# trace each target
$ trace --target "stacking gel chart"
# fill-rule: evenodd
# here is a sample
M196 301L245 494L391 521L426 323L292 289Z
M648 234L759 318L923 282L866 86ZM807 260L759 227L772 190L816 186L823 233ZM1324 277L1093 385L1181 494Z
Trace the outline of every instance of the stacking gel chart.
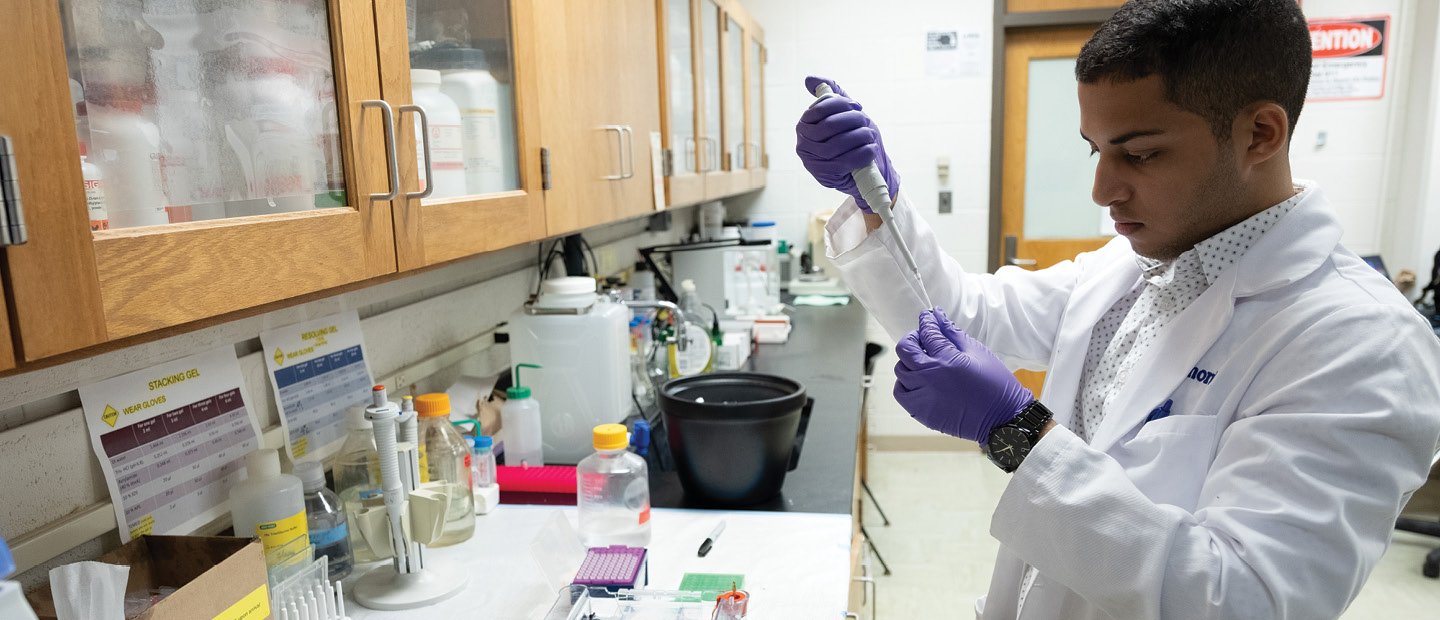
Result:
M244 398L243 378L232 348L224 347L82 387L79 392L89 432L115 506L120 536L125 541L147 534L188 533L226 514L229 488L242 479L245 456L260 446L258 426Z

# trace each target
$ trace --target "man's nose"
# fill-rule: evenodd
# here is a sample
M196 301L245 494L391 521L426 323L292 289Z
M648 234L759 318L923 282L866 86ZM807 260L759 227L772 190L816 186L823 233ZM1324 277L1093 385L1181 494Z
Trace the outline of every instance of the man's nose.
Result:
M1118 203L1123 202L1129 198L1128 185L1124 183L1108 157L1102 155L1097 158L1094 182L1092 189L1092 200L1101 207L1109 207Z

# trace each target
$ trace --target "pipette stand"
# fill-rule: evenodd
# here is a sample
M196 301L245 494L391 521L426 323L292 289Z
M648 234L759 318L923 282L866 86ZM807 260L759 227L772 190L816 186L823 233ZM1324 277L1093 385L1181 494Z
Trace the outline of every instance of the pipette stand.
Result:
M373 423L379 457L384 505L361 513L359 527L375 526L382 515L388 528L389 551L393 554L393 565L377 567L359 579L354 587L355 600L367 608L386 611L411 609L428 606L449 598L460 592L467 583L467 575L456 568L443 566L426 558L426 545L440 539L449 502L449 494L440 486L419 484L417 422L413 407L408 400L404 411L389 401L383 386L375 386L373 393L373 403L366 410L366 418ZM365 536L370 542L381 537Z

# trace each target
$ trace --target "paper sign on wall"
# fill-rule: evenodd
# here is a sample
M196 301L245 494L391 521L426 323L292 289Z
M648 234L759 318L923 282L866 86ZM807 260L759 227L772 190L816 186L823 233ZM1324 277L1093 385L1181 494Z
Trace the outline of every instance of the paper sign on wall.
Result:
M287 448L292 461L323 459L336 451L344 437L344 417L347 409L368 399L373 382L363 348L363 337L357 311L349 311L263 332L260 336L267 368L285 435Z
M1328 101L1383 98L1384 93L1387 58L1389 15L1346 20L1318 19L1308 21L1312 47L1312 72L1306 101Z
M226 346L79 388L84 416L114 504L122 542L144 534L188 534L227 513L229 488L242 479L245 456L261 446L258 426L244 398L243 377L232 347Z
M944 30L927 32L926 41L926 76L934 78L962 78L977 77L981 75L982 43L982 33L975 31Z

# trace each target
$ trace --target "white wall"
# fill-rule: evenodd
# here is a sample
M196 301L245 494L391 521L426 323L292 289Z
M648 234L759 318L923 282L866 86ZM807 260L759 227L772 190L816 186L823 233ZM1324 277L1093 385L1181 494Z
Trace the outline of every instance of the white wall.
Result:
M1291 147L1292 169L1295 177L1318 181L1328 196L1344 228L1342 243L1359 254L1392 253L1389 241L1396 227L1402 225L1413 205L1396 203L1395 198L1403 182L1400 150L1410 124L1416 121L1423 111L1411 109L1411 96L1418 86L1422 93L1430 90L1425 72L1434 70L1427 53L1415 59L1417 43L1423 52L1429 49L1426 38L1434 38L1433 24L1427 34L1415 17L1419 5L1434 0L1306 0L1302 6L1308 18L1345 18L1387 15L1391 17L1386 83L1383 98L1376 100L1307 102L1299 120ZM1410 257L1387 256L1393 272ZM1318 146L1319 136L1323 131L1325 145Z
M1398 102L1399 121L1391 155L1396 161L1391 168L1389 209L1382 236L1382 251L1393 274L1402 267L1417 271L1420 287L1427 283L1434 253L1440 249L1440 80L1436 69L1440 64L1440 2L1417 2L1411 24L1410 51L1414 59L1405 75L1409 90Z
M765 190L726 202L732 213L777 220L786 239L803 241L810 212L836 207L844 196L818 185L803 168L794 152L794 124L813 98L804 90L804 77L812 74L833 78L866 108L882 132L887 152L899 173L902 190L935 229L943 245L967 270L986 271L988 250L992 0L911 0L883 3L860 0L829 0L819 3L796 0L745 0L745 5L765 31L769 62L766 68L766 139L771 168ZM980 75L959 79L926 78L926 32L943 30L981 33ZM937 158L950 157L950 186L954 192L953 213L938 215Z
M392 391L417 393L446 389L464 367L469 374L493 374L508 366L508 348L494 345L490 333L519 307L536 285L535 243L447 265L399 280L52 367L0 379L0 505L0 534L13 543L17 537L48 530L69 515L85 512L110 499L91 447L76 392L79 386L226 344L234 345L246 382L247 398L262 430L276 428L279 420L258 340L260 331L354 308L360 314L370 366L376 380L392 382ZM614 273L632 265L638 247L674 242L692 225L694 209L677 209L671 232L646 233L643 219L584 232L594 247L601 273ZM74 549L21 575L19 580L28 586L43 582L49 566L91 558L119 542L114 532L91 540L64 540L60 546Z

